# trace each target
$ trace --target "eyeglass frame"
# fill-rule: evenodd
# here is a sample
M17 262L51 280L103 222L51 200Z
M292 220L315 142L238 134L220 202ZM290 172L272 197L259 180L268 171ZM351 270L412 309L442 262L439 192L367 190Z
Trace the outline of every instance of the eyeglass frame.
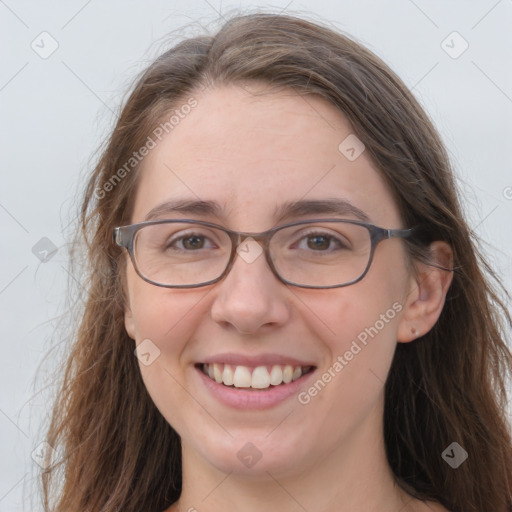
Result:
M263 251L267 262L273 273L282 283L301 288L318 289L328 289L344 287L354 284L362 280L368 272L372 262L376 247L381 241L396 238L408 238L415 232L417 228L395 229L383 228L367 222L349 219L328 219L326 218L297 221L277 226L265 231L256 233L236 231L210 222L191 219L163 219L151 221L146 221L129 225L115 227L113 231L113 242L118 246L127 250L136 273L145 281L156 286L167 288L199 288L218 282L228 274L234 263L238 247L243 239L250 237L257 242L263 242ZM317 223L332 222L358 225L366 228L370 235L371 247L368 262L364 271L358 278L344 284L327 286L300 285L287 280L280 276L271 258L269 246L272 236L279 230L296 225ZM230 237L232 247L230 256L225 269L217 278L203 283L188 285L168 285L153 281L142 274L138 267L134 252L134 242L136 233L146 226L172 223L184 223L197 224L222 230Z

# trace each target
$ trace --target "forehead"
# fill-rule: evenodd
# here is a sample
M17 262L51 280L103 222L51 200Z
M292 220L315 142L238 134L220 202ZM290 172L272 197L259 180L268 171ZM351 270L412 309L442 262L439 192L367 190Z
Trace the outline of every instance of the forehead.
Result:
M260 94L261 87L222 86L207 90L194 96L198 105L179 120L142 161L132 220L138 222L144 220L148 213L163 203L184 199L218 202L221 209L214 216L233 229L258 230L271 227L280 205L299 200L342 199L366 213L370 221L392 225L400 221L390 193L381 175L365 150L355 160L342 151L346 140L354 142L352 127L340 111L319 96L300 96L292 90Z

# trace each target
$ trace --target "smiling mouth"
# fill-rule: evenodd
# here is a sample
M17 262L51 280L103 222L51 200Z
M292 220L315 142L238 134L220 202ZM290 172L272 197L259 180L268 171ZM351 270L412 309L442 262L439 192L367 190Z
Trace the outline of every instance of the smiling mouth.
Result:
M227 387L248 389L255 390L265 390L290 383L313 371L315 367L311 366L276 365L251 367L240 365L234 365L214 363L210 364L202 363L194 365L212 380Z

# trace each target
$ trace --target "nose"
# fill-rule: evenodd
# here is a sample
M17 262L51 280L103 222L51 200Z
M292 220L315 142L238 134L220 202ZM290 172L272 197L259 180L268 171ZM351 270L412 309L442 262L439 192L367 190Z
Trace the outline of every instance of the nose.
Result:
M286 285L275 276L269 266L261 249L256 246L257 242L252 241L250 247L242 242L239 247L233 265L227 275L216 284L218 290L211 308L212 320L225 327L231 326L242 334L252 334L265 329L273 328L286 323L290 316L290 305L287 299L288 290Z

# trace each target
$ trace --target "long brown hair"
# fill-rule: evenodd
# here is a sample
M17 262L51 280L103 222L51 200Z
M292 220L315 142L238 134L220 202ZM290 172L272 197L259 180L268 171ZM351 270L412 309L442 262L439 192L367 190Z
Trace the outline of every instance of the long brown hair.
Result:
M112 227L129 222L138 166L126 167L126 163L170 113L205 87L260 81L272 88L285 88L304 95L317 93L345 114L389 185L406 226L426 226L421 237L406 242L411 259L426 258L429 242L443 239L453 247L455 272L442 314L432 330L412 343L398 344L385 389L384 433L388 460L398 484L417 498L437 501L453 512L505 512L512 504L512 441L506 415L508 378L512 372L512 355L505 342L507 325L512 323L503 302L506 292L478 249L477 239L464 220L448 156L432 122L403 83L381 59L349 38L320 24L292 16L260 13L234 16L215 34L186 39L161 55L139 77L102 152L86 188L81 209L81 234L85 243L87 299L79 312L80 321L63 374L46 441L55 449L61 447L65 456L42 474L45 510L58 512L113 511L162 511L177 500L181 491L181 457L179 436L157 410L143 384L132 342L124 329L123 269L124 255L112 242ZM454 441L467 451L468 459L455 470L440 455Z

